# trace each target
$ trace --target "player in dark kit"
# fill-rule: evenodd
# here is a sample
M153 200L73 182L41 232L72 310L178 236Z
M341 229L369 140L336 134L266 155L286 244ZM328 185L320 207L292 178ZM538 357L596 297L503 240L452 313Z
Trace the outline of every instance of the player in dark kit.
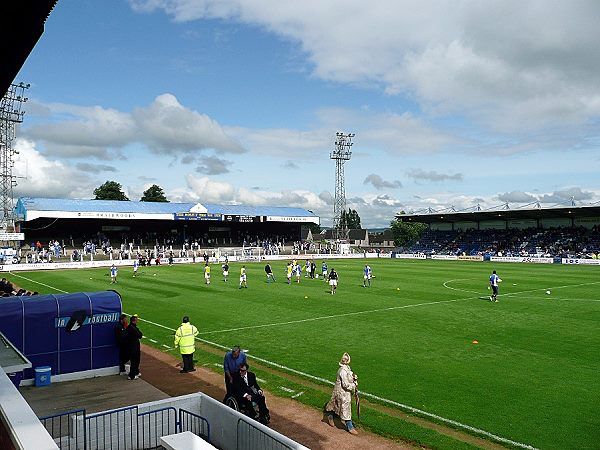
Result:
M271 278L274 282L276 281L273 273L270 264L266 264L264 269L266 274L267 279L267 283L269 283L271 282Z

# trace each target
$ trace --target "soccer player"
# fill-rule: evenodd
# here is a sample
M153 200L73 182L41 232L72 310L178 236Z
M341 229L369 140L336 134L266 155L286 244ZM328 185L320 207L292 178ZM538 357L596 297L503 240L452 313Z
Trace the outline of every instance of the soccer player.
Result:
M363 287L371 287L372 270L368 264L365 264L363 280Z
M305 265L305 277L307 277L307 279L310 275L311 267L311 261L308 259L307 258Z
M241 266L243 267L240 270L240 280L239 289L242 289L242 287L247 288L246 270L245 266Z
M492 290L492 296L490 296L490 301L494 302L498 302L497 298L498 292L498 284L503 280L497 275L496 270L493 270L493 272L489 279L489 283Z
M139 260L137 259L135 259L133 263L133 277L136 277L139 267Z
M273 273L270 264L267 263L265 266L265 271L267 279L267 283L270 283L271 279L275 282L276 281Z
M114 264L111 267L110 272L111 280L111 284L113 283L117 283L117 278L118 270Z
M290 261L290 264L289 262L286 269L287 283L288 285L291 284L291 280L293 271L293 265Z
M297 283L300 283L300 281L302 269L300 265L301 264L296 264L294 270L296 275Z
M227 282L228 280L229 267L228 263L227 258L225 262L222 266L223 276L224 280L222 281Z
M210 284L211 268L209 264L207 263L206 262L204 269L204 274L205 282L207 285L211 285Z
M326 262L324 260L322 263L322 274L323 278L327 283L328 279L328 266Z
M328 276L329 284L331 288L331 293L332 295L336 293L337 286L338 282L338 276L337 272L335 272L334 268L331 268L331 269Z

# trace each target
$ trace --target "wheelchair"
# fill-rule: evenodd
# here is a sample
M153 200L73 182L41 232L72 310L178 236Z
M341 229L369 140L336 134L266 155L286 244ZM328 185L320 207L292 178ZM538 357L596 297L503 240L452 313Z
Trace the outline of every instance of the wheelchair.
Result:
M259 408L257 402L252 402L252 410L248 409L246 405L239 400L235 395L231 394L227 394L224 400L224 404L229 407L251 418L251 419L258 420L259 416Z

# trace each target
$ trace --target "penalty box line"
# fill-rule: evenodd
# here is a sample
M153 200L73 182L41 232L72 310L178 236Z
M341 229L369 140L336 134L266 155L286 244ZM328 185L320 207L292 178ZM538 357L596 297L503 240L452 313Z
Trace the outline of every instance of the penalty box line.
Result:
M537 450L535 447L508 439L494 434L485 430L479 429L417 408L377 396L376 395L361 391L361 395L405 410L414 413L463 429L482 436L485 436L493 440L529 450ZM253 355L248 353L249 356L258 361L285 371L292 373L323 383L330 385L335 384L329 380L287 367L282 365ZM343 315L353 315L412 307L453 302L470 299L472 297L468 298L401 306L381 309L377 310L352 313L347 313ZM68 292L52 286L9 272L13 275L44 286L62 293L68 293ZM229 347L204 339L197 337L194 339L207 344L228 351ZM177 330L171 328L146 319L139 318L140 321L174 332ZM320 318L304 319L303 321L316 320ZM328 316L330 317L340 317L339 316Z

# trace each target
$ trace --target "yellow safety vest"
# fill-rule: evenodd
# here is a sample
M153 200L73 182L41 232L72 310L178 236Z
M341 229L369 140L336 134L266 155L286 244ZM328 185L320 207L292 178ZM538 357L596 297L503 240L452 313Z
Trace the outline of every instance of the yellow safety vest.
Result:
M194 353L195 349L195 338L198 334L197 328L189 323L182 323L180 327L176 330L174 345L179 347L181 354L189 354Z

